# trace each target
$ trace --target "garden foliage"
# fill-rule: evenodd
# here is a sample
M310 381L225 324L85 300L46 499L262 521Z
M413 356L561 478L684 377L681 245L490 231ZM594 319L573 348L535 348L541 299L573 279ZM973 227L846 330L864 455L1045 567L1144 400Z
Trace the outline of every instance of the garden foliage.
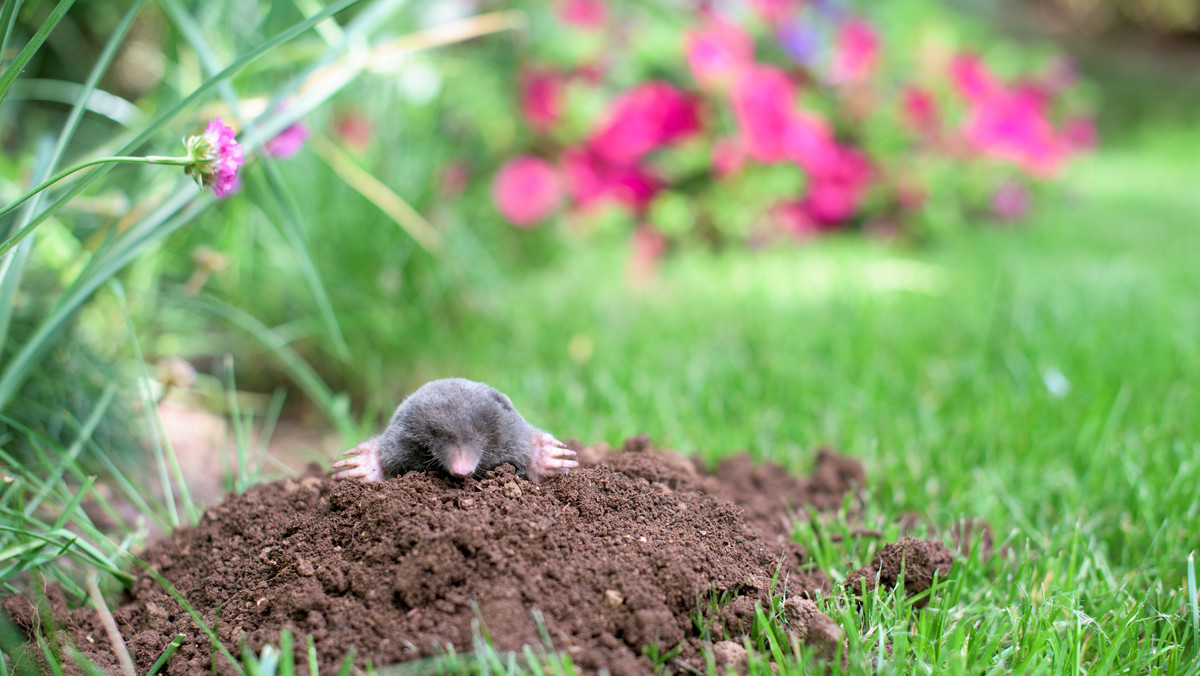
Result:
M851 227L924 234L984 215L1004 221L1023 218L1036 185L1060 174L1071 157L1094 146L1096 133L1070 63L1047 53L1021 57L995 49L931 11L864 6L862 12L834 0L758 0L749 3L647 4L621 5L595 0L564 0L544 10L542 29L520 67L520 109L528 132L524 144L494 178L493 195L497 208L512 225L529 228L562 213L574 224L623 223L654 251L666 240L765 241Z

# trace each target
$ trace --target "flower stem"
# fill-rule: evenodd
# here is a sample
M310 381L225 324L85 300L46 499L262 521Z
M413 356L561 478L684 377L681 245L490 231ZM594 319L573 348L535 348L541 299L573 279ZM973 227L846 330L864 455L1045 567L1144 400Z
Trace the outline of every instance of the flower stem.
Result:
M7 214L34 195L73 173L88 167L106 163L125 163L158 164L185 166L194 161L187 157L135 156L111 156L85 161L63 170L28 191L11 203L0 209L0 218Z
M108 163L157 164L181 166L186 166L193 163L192 159L187 157L139 156L111 156L85 161L63 170L23 194L14 201L0 209L0 218L4 217L30 198L55 183L78 171L96 165ZM0 246L0 256L6 254L34 229L36 225L32 227L28 227L5 240Z

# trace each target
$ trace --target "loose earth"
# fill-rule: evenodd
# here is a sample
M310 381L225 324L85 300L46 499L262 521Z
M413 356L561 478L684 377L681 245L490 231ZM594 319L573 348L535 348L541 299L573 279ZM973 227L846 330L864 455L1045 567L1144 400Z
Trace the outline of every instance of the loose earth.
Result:
M151 546L142 558L184 595L236 656L244 643L257 653L289 628L295 636L311 635L322 671L335 671L353 646L357 665L383 665L471 651L483 634L498 651L544 650L547 643L585 672L646 673L654 666L642 649L656 644L664 654L679 645L672 667L705 669L703 627L718 660L737 661L757 603L769 607L772 592L787 598L782 613L793 635L832 656L841 643L841 629L810 601L830 587L829 579L807 567L803 549L790 541L793 519L806 519L809 509L824 511L855 504L865 476L858 462L821 450L812 477L794 478L775 465L753 465L747 456L730 457L711 471L675 453L654 451L644 438L635 438L619 452L575 444L582 467L540 484L521 479L506 465L477 481L413 472L375 485L332 480L319 473L257 486L208 510L201 522ZM146 673L177 633L187 637L165 666L167 674L234 672L188 614L150 574L142 574L112 613L140 673ZM943 544L906 538L885 548L871 565L849 575L860 584L893 586L903 565L906 593L917 593L948 573L954 557ZM72 641L104 670L118 671L118 662L94 610L68 610L60 592L49 594ZM10 596L4 607L19 626L30 631L38 615L27 599ZM296 660L307 660L304 640L296 640Z

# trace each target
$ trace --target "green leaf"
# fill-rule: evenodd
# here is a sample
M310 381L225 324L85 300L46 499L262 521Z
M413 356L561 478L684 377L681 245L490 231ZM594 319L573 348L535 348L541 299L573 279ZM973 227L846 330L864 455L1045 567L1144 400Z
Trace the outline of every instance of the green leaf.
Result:
M30 41L21 51L10 66L0 77L0 103L2 103L13 83L56 26L64 17L76 0L60 0L42 25ZM7 41L8 30L6 27L5 42Z

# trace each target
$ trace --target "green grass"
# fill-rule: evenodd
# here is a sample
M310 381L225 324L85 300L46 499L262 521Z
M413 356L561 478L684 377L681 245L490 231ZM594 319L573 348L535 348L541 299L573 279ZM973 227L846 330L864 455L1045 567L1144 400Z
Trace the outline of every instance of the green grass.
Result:
M1200 340L1200 190L1200 168L1186 154L1197 133L1163 130L1083 163L1027 228L975 230L925 249L906 249L855 239L822 241L796 250L716 256L691 252L664 263L657 279L640 286L628 284L622 257L577 251L560 263L477 295L475 313L409 355L412 383L453 374L484 380L507 392L532 421L565 438L614 442L644 432L660 443L714 459L740 450L804 471L813 448L825 442L865 461L873 519L886 528L904 512L916 511L943 528L962 518L984 518L1013 550L1006 559L962 566L929 609L915 612L887 600L861 615L839 598L827 602L852 638L851 663L866 671L881 632L900 649L885 670L941 672L1096 673L1119 670L1179 673L1196 669L1196 643L1184 589L1189 551L1196 549L1200 506ZM827 555L835 579L878 546L865 543Z

